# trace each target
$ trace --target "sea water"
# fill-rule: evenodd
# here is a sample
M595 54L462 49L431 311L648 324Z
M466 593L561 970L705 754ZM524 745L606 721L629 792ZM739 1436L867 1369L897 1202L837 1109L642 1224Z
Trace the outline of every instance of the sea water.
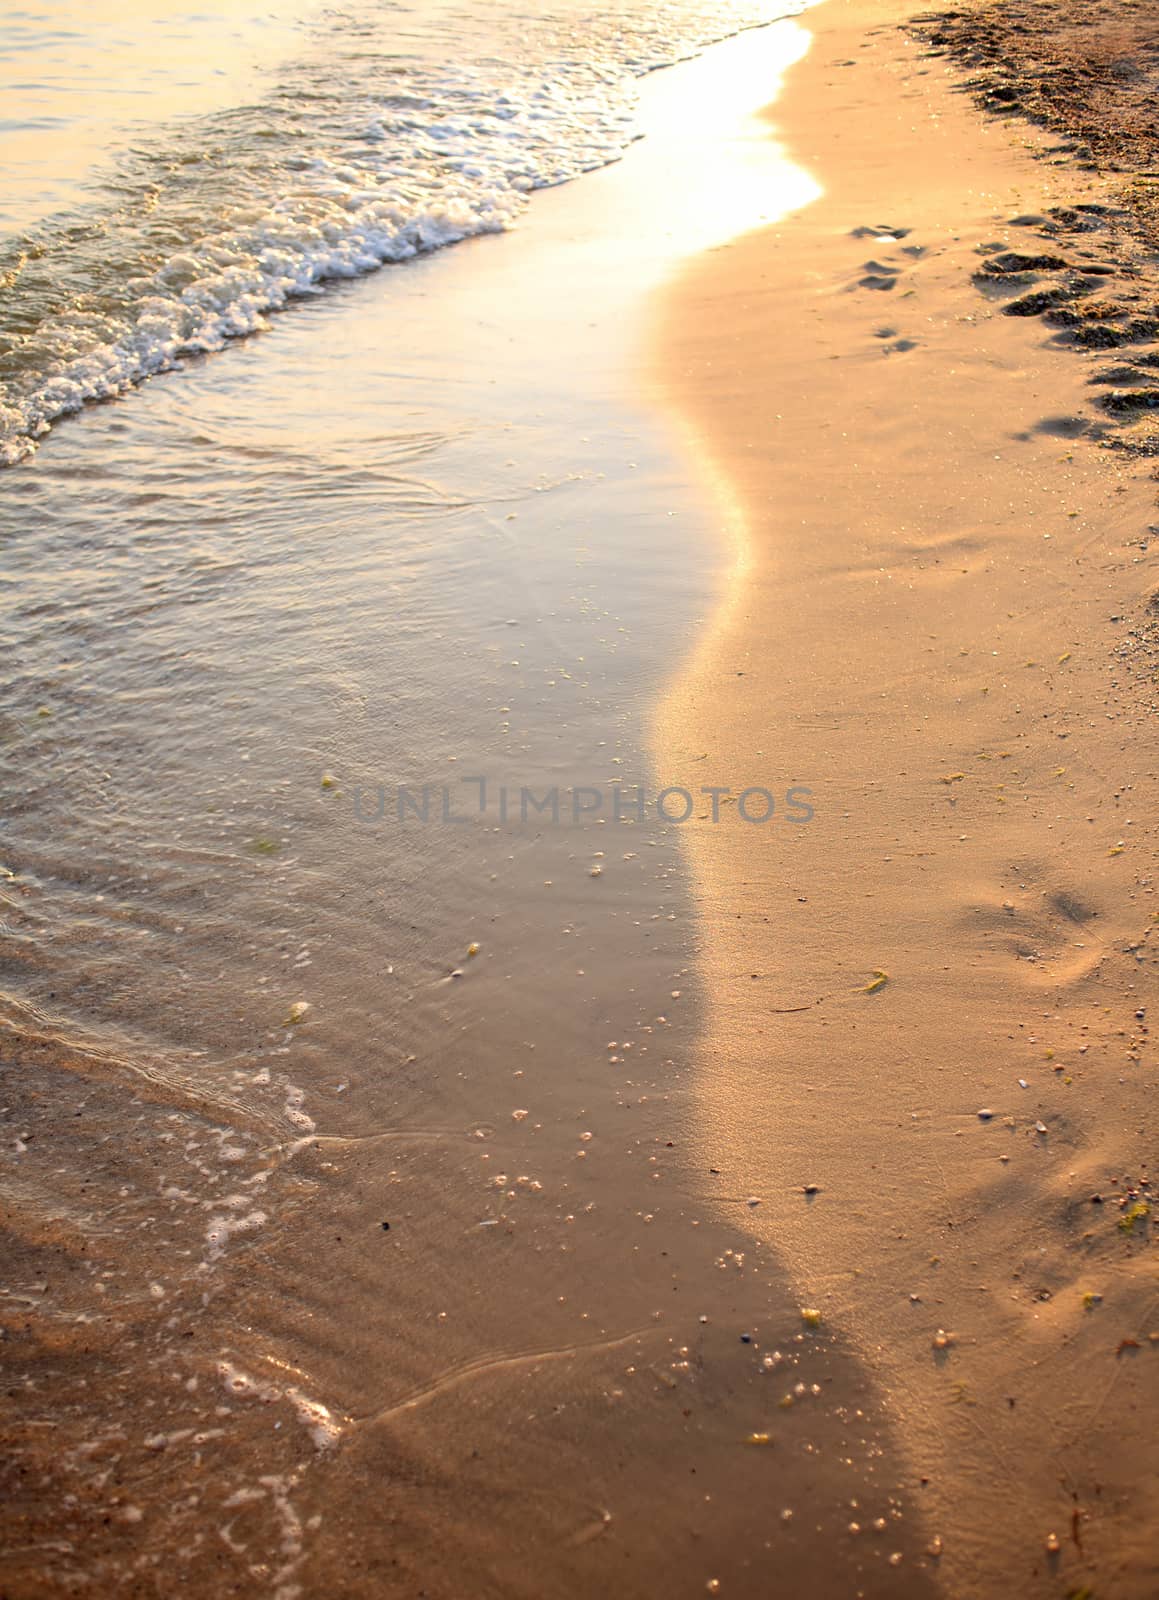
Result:
M0 1014L14 1479L16 1580L217 1594L227 1580L259 1594L322 1593L356 1549L370 1574L347 1593L392 1593L374 1574L405 1555L464 1595L520 1547L523 1498L552 1477L561 1441L529 1423L510 1451L511 1417L583 1413L692 1333L662 1328L686 1175L676 1154L696 1017L695 938L676 828L631 804L637 787L776 784L782 773L652 772L646 715L716 601L725 546L669 428L642 397L648 293L684 254L806 202L815 190L752 119L804 42L793 23L734 38L675 74L643 75L773 11L756 5L408 7L355 1L336 6L20 10L5 20L15 107L2 303L7 470L0 474ZM543 1500L538 1528L564 1567L604 1468L584 1435L568 1458L588 1487ZM601 793L596 814L497 814L501 789ZM20 166L50 105L63 141L47 164ZM424 814L358 807L359 793L433 795ZM543 1594L565 1579L550 1575L506 1580L503 1593ZM662 1477L632 1483L648 1519L666 1494ZM463 1450L490 1462L485 1483L463 1473Z
M0 203L0 462L18 462L59 417L263 327L269 314L326 286L467 238L515 226L533 192L614 161L638 134L633 108L639 78L721 36L795 9L783 0L627 0L595 7L559 0L542 7L369 0L272 6L219 0L196 10L137 0L125 6L49 4L0 10L0 69L4 94L0 162L6 181Z

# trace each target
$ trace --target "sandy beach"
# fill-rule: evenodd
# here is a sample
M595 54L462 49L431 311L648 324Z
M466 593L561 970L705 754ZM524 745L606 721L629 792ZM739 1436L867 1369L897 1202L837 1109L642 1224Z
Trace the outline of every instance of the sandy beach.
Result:
M16 74L4 223L0 418L0 1048L2 1179L0 1600L244 1595L271 1600L781 1600L1155 1600L1159 1298L1151 1198L1156 984L1157 306L1151 203L1152 0L1122 19L1091 0L1064 18L1042 0L918 17L901 0L824 0L792 21L756 0L416 7L257 5L230 14L237 78L220 73L220 19L139 1L125 27L41 38L37 15L15 17L31 67ZM83 139L63 111L91 76ZM126 94L140 115L119 155ZM182 123L155 120L179 89Z
M1105 183L1053 154L1050 133L980 115L962 89L962 74L899 29L896 5L831 0L807 19L815 41L771 115L774 137L824 185L824 198L778 227L737 241L692 266L667 298L657 327L657 388L682 418L718 493L723 534L735 546L735 583L688 671L678 676L655 729L656 747L675 770L707 752L715 766L809 787L818 813L810 825L730 831L689 823L709 1014L699 1048L699 1146L723 1190L763 1195L749 1226L785 1264L802 1297L847 1337L883 1385L921 1506L942 1542L937 1581L955 1596L1155 1593L1156 1529L1140 1487L1152 1476L1159 1306L1149 1218L1155 1078L1147 1028L1155 991L1154 563L1156 489L1146 460L1100 440L1089 387L1096 357L1063 348L1038 319L1001 315L1016 291L977 269L1007 252L1115 263L1121 242L1095 232L1045 237L1055 208L1109 202Z

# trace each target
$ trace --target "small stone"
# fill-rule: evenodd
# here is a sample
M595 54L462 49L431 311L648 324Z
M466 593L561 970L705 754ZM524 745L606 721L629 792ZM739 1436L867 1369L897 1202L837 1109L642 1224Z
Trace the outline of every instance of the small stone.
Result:
M1052 1532L1047 1535L1045 1542L1045 1548L1048 1553L1054 1554L1058 1553L1061 1547L1060 1541L1056 1533Z
M818 1327L821 1323L822 1319L822 1314L820 1309L807 1307L801 1309L801 1317L806 1326L814 1328Z
M978 1110L977 1116L979 1120L985 1122L991 1120L995 1114L991 1108L983 1108Z
M934 1336L932 1342L933 1348L940 1351L945 1350L951 1347L954 1341L954 1335L939 1327Z
M803 1191L805 1195L810 1196L818 1194L820 1190L819 1184L811 1183L803 1185Z
M934 1536L929 1542L926 1548L927 1552L931 1557L937 1558L942 1554L943 1548L943 1539L939 1536Z

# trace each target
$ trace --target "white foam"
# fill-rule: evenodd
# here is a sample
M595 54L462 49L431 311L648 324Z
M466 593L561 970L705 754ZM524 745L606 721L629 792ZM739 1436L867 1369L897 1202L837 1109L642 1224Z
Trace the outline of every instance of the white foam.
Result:
M265 1225L268 1219L266 1212L255 1210L243 1215L218 1214L212 1217L206 1232L206 1241L208 1248L208 1260L213 1261L219 1259L224 1253L231 1239L236 1235L255 1231Z
M266 326L269 315L337 280L350 279L472 237L513 228L536 188L558 184L618 158L635 136L633 79L727 32L800 9L806 0L655 1L626 13L612 4L577 23L573 13L531 19L499 11L487 23L511 33L474 41L479 60L409 59L406 68L383 74L372 51L353 64L347 40L328 64L321 34L318 60L302 64L300 89L291 74L274 102L183 126L180 182L171 183L173 154L146 165L145 204L98 218L103 234L92 246L49 236L40 269L24 264L10 292L15 309L37 281L50 301L54 261L92 284L78 305L48 311L30 333L23 316L0 405L0 464L28 457L55 420L180 365L184 357L213 352ZM327 88L325 112L299 111L294 98L316 103L319 81ZM156 240L183 236L158 266Z
M227 1391L236 1398L259 1401L268 1404L285 1400L290 1406L320 1452L336 1447L343 1434L343 1424L327 1406L305 1394L299 1387L291 1386L284 1389L273 1383L256 1378L227 1359L217 1362L217 1369Z

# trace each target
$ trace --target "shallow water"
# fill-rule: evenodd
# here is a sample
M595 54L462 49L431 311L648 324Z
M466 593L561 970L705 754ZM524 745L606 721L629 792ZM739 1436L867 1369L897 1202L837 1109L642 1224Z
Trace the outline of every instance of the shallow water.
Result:
M643 750L646 718L721 585L715 513L692 488L673 438L637 397L646 293L680 256L813 194L741 108L760 106L803 41L790 23L649 82L645 141L621 164L537 199L517 237L478 239L313 299L267 333L70 420L3 480L2 996L7 1178L10 1559L13 1592L172 1593L519 1595L672 1592L687 1570L759 1587L771 1572L853 1570L831 1535L842 1512L827 1463L808 1454L813 1416L842 1414L857 1482L887 1514L897 1471L865 1380L828 1342L805 1344L789 1291L738 1226L717 1220L684 1151L697 999L694 939L675 826L612 811L614 786L745 782L749 774L651 773ZM776 1536L758 1540L737 1441L775 1416L789 1382L804 1384L796 1455L770 1469ZM556 788L563 816L501 814L499 793ZM427 819L398 813L397 786L433 792ZM575 787L600 791L603 811L569 822ZM701 137L689 137L687 98L702 106ZM897 1593L869 1564L865 1593Z

